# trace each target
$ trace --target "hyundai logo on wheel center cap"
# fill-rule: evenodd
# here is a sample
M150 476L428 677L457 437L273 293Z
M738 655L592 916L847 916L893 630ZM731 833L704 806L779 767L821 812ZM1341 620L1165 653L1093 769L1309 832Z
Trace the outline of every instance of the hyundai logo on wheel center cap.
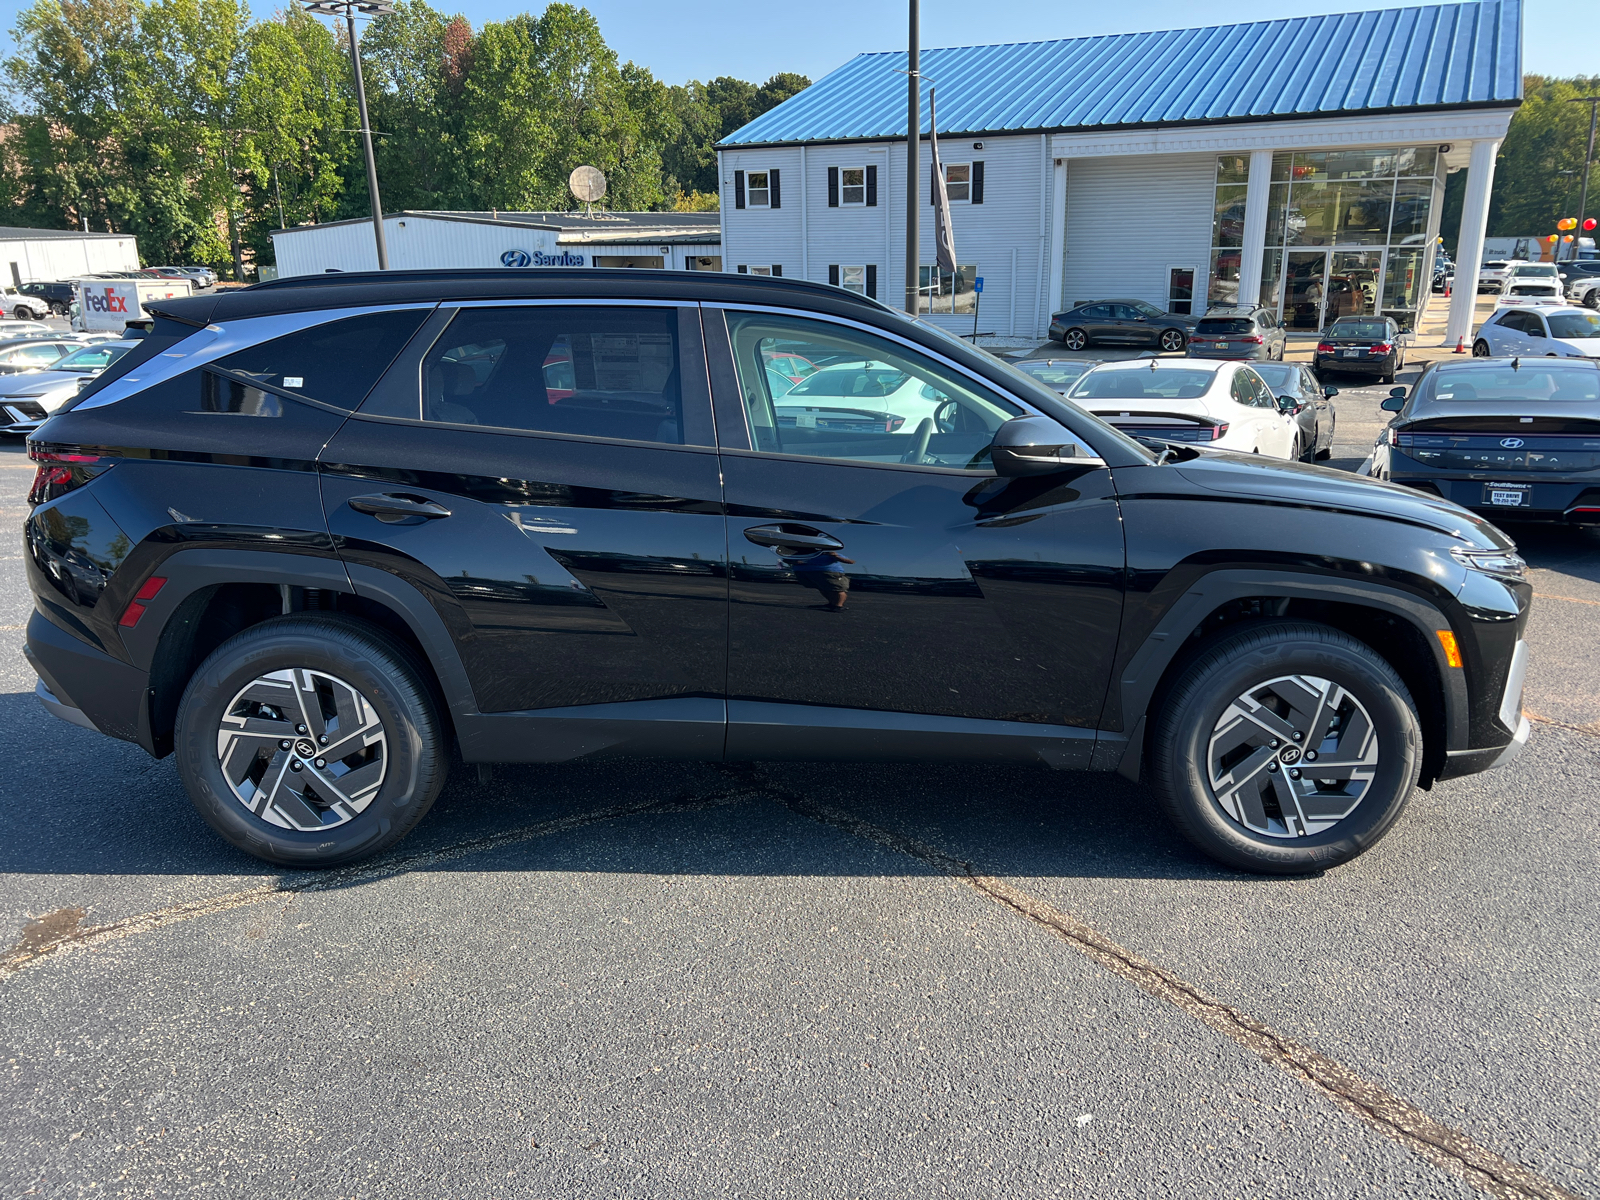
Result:
M295 746L295 752L303 758L311 758L315 756L317 752L317 748L311 740L302 738L296 741Z
M1301 756L1300 750L1294 746L1287 746L1280 754L1280 760L1286 764L1292 764L1298 761Z

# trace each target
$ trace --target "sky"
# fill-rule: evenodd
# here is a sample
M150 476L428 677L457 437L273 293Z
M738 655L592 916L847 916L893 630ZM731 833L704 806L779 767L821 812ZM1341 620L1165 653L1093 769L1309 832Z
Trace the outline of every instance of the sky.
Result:
M862 51L904 48L907 34L905 0L576 0L596 15L607 41L624 60L633 59L670 84L729 75L759 83L778 71L793 71L818 79ZM923 47L1001 43L1235 23L1321 13L1412 6L1412 0L1144 0L1128 9L1084 0L922 0ZM1525 0L1524 71L1559 76L1600 75L1600 40L1594 37L1597 0ZM544 5L523 0L431 0L442 11L458 9L477 27L525 11L541 11ZM8 35L23 2L0 0L0 28ZM280 6L281 0L258 0L252 9L261 16Z

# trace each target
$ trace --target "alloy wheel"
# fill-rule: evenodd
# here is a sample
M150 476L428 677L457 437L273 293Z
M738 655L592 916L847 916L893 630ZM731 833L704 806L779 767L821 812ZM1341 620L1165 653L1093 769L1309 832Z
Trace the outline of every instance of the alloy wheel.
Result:
M1069 329L1063 336L1063 343L1066 348L1073 351L1080 351L1085 348L1088 339L1084 331L1077 329Z
M253 814L274 825L291 830L322 830L352 821L374 800L384 780L387 764L387 735L375 708L357 688L333 675L302 668L276 670L253 680L236 694L221 717L217 735L217 754L223 775L238 801Z
M1364 798L1378 769L1379 743L1369 712L1353 694L1327 678L1293 674L1258 683L1230 703L1214 725L1207 751L1207 785L1213 799L1233 821L1256 834L1289 839L1321 834L1351 814Z
M1480 339L1474 343L1472 350L1473 357L1490 357L1491 353L1490 348L1486 341Z
M1160 348L1167 352L1174 352L1182 350L1185 345L1185 337L1180 331L1171 329L1162 332L1159 340Z

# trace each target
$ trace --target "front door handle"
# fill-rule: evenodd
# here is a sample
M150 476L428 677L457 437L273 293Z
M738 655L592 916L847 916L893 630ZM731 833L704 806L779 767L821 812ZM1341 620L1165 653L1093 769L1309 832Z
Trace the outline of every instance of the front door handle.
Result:
M755 544L782 552L786 548L825 550L842 549L844 545L841 541L809 526L787 524L749 527L744 530L745 538Z
M358 512L374 516L385 523L394 523L412 518L438 519L452 516L451 510L424 497L408 494L373 494L353 497L346 501L349 507Z

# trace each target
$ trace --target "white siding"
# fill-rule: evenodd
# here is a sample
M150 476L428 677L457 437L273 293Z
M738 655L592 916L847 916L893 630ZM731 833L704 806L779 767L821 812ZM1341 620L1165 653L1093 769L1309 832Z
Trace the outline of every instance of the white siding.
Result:
M800 188L801 152L796 148L721 151L720 162L724 270L733 271L741 264L782 264L785 276L800 276L803 263L810 280L827 282L829 264L878 266L878 299L898 309L904 302L905 146L903 142L810 146L805 153L805 187ZM980 332L1043 336L1040 273L1049 179L1038 134L984 139L984 150L975 150L972 139L941 139L941 158L948 163L985 162L985 192L983 204L952 203L952 221L959 262L975 264L985 281L978 322ZM870 165L880 166L877 207L827 207L827 168ZM780 210L734 208L733 172L780 168L783 202ZM921 263L933 263L933 225L929 187L931 149L923 143L919 181ZM972 333L973 316L933 314L933 321L958 333Z
M68 280L87 274L116 270L137 270L140 265L134 237L66 236L61 237L9 239L0 243L0 277L8 287L12 282L11 264L15 263L22 282Z
M1203 308L1209 262L1216 170L1215 154L1114 157L1069 160L1066 167L1067 203L1063 295L1052 299L1060 309L1082 302L1111 297L1139 298L1166 309L1168 265L1193 265L1196 269L1196 312Z

